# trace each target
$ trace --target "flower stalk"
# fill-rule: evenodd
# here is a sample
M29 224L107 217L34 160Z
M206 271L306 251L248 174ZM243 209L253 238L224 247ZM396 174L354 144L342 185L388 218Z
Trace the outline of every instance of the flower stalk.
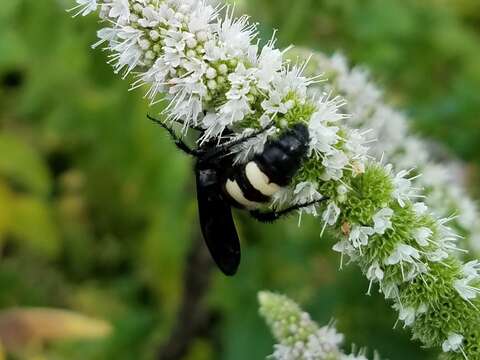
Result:
M298 57L310 60L306 72L311 74L326 73L330 81L316 84L319 92L331 92L345 99L344 111L352 115L345 120L350 127L365 130L364 134L371 144L371 154L378 158L385 157L399 169L411 169L408 176L414 188L421 189L427 204L438 217L452 217L450 224L462 237L460 242L462 246L476 253L480 252L480 215L476 205L463 188L462 164L451 159L437 159L433 154L432 144L413 134L408 117L387 104L382 91L370 78L368 71L361 67L350 68L345 57L338 53L330 57L318 52L312 55L311 51L306 49L297 49L290 53L290 57Z

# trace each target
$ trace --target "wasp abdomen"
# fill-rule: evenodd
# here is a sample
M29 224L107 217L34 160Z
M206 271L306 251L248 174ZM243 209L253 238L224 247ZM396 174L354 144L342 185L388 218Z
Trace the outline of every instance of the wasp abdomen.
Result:
M264 151L244 166L236 167L229 176L225 184L225 191L232 204L238 207L243 207L249 209L254 209L270 201L271 196L281 189L282 186L288 185L300 167L303 160L307 153L309 140L308 130L306 126L302 124L298 124L278 139L268 142L265 146Z
M264 203L269 201L272 194L268 191L264 191L263 186L259 186L256 176L252 176L252 172L251 168L256 164L250 161L247 165L235 172L233 178L237 183L242 190L246 198L252 201L260 203ZM249 170L247 173L247 169Z

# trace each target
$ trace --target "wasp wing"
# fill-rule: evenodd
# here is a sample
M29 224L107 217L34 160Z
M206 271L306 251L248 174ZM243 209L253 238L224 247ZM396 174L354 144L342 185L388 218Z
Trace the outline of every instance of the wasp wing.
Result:
M240 243L233 219L230 205L222 199L220 189L218 185L203 185L197 176L197 192L198 208L201 230L207 246L213 259L222 272L228 276L234 275L237 271L241 259Z

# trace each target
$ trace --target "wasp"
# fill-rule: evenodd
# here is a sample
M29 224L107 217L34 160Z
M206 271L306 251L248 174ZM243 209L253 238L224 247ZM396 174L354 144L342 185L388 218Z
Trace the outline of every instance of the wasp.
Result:
M263 222L270 223L296 210L310 206L326 198L292 206L278 211L261 211L260 208L271 201L271 197L283 187L288 186L300 168L308 153L309 143L309 128L303 123L296 124L273 139L269 139L265 145L263 151L244 164L235 164L232 149L268 130L273 124L240 139L219 141L216 139L201 143L197 148L190 148L169 125L148 115L148 118L168 131L176 145L180 150L195 159L194 174L195 172L199 219L203 237L213 259L221 271L228 276L234 275L238 269L241 257L240 242L232 215L231 207L247 210L254 219ZM201 132L202 128L193 128Z

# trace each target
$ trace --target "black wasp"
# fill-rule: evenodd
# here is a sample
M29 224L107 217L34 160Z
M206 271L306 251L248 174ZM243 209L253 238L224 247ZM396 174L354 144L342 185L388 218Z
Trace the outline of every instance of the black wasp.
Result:
M232 148L263 133L271 127L267 127L241 139L222 142L215 140L203 143L197 149L192 149L181 140L170 127L158 120L148 116L149 119L160 125L168 131L178 148L196 159L195 169L199 219L203 236L213 259L224 274L231 276L235 274L240 262L240 244L237 232L232 217L231 206L248 210L252 217L262 222L272 222L291 212L313 204L324 199L302 204L295 205L279 211L263 212L258 209L264 204L269 202L273 194L289 184L307 155L309 140L309 133L306 124L297 124L274 139L267 142L262 153L255 155L252 160L245 164L234 165Z

